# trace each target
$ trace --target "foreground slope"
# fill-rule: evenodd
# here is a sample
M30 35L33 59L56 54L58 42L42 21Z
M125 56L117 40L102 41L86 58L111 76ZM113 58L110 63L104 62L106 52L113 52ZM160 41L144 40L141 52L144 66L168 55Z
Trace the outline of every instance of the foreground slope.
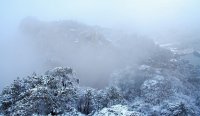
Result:
M112 115L113 116L118 115L123 116L196 116L200 115L200 105L199 101L200 97L200 70L199 66L194 66L184 60L181 59L176 55L164 49L160 49L157 53L159 55L155 55L148 60L143 62L137 67L128 67L117 72L112 75L113 80L108 87L98 90L92 88L79 86L79 81L76 77L76 75L71 68L63 68L59 67L48 71L43 75L38 75L34 74L23 79L17 79L9 86L4 89L1 94L0 110L1 114L8 115L49 115L47 114L56 115L80 115L108 116Z

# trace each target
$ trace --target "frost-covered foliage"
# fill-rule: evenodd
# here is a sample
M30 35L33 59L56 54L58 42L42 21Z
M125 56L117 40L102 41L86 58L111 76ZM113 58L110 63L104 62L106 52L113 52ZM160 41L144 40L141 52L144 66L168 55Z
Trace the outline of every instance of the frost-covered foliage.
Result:
M59 67L52 70L47 71L45 74L40 76L35 74L21 80L19 79L15 80L12 85L8 87L3 90L1 96L1 112L6 115L23 115L40 114L44 115L51 114L62 114L62 113L70 111L75 107L76 103L75 103L78 97L77 94L77 89L78 79L75 78L75 75L71 68L63 68Z
M91 89L85 89L87 90L82 90L79 101L78 100L78 105L77 107L79 112L80 112L87 115L94 112L96 109L95 98L94 94L95 90Z
M160 53L158 50L157 54L150 58L146 61L141 63L142 65L138 66L138 68L133 67L129 67L124 70L118 72L113 75L114 80L113 84L117 86L120 90L124 98L129 101L129 104L132 109L138 111L146 115L161 116L159 115L166 116L196 116L200 115L199 99L200 91L199 87L200 83L200 73L199 75L200 70L199 66L194 66L185 60L180 59L178 55L172 53L165 50L160 50Z
M106 107L110 107L114 105L121 104L126 104L126 101L121 94L118 88L112 87L108 87L106 88L101 90L97 90L90 88L80 88L79 91L79 99L77 105L77 107L78 111L84 114L89 114L91 115L95 113L95 111L101 110L102 108Z
M48 71L43 75L34 74L26 78L20 79L15 80L12 84L4 89L1 94L0 99L1 100L0 105L0 113L7 115L49 115L47 114L56 115L91 115L95 113L95 111L100 110L105 107L107 107L118 104L125 103L125 101L122 96L118 88L112 87L108 87L102 90L97 90L90 88L79 87L79 80L77 79L75 74L71 68L66 68L58 67Z
M183 60L176 54L174 54L164 49L159 49L154 56L134 67L129 67L117 72L112 75L112 80L109 86L99 90L92 88L79 86L79 81L71 68L63 68L59 67L48 71L43 75L38 75L34 74L22 79L18 78L9 86L3 90L0 96L0 114L7 115L63 115L82 116L86 115L93 116L163 116L200 116L200 67L192 65L185 60Z
M109 108L104 108L100 111L95 113L94 115L97 116L143 116L142 113L141 113L134 111L130 111L127 106L119 105L115 105Z
M140 89L141 91L141 97L143 97L146 102L154 104L158 104L170 96L172 92L171 88L171 84L169 80L166 79L162 76L156 75L158 76L151 78L153 79L147 80L142 84L142 85Z

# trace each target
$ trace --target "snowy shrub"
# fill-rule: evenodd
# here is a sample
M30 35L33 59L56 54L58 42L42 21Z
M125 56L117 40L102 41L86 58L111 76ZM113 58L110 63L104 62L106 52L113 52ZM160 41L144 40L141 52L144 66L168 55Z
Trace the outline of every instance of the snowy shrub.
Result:
M118 88L114 87L110 86L112 87L108 87L105 91L106 91L106 95L107 107L119 104L121 104L125 103L125 100L124 100L120 90Z
M101 109L105 107L107 107L108 103L107 99L108 101L105 90L98 90L95 95L95 101L97 110Z
M115 80L114 85L116 85L119 89L121 91L122 95L125 99L130 101L134 99L136 97L141 95L141 92L140 87L146 79L150 78L151 76L152 75L148 72L143 71L135 69L129 68L131 69L125 69L125 72L124 70L114 75L113 78Z
M171 102L167 101L169 102L163 103L164 104L160 106L160 110L157 112L159 115L166 116L194 116L199 115L198 111L196 111L192 108L195 108L192 106L188 107L188 104L184 103L185 102L169 101Z
M142 113L140 113L136 111L130 111L127 106L119 105L115 105L113 106L109 107L111 108L104 108L100 111L95 113L94 116L143 116Z
M96 108L94 94L91 89L87 89L83 94L82 97L81 95L78 103L78 111L82 113L87 115L91 113L96 110Z
M157 76L152 79L148 80L145 81L141 87L141 97L144 97L144 100L149 103L156 104L160 103L161 102L172 94L171 86L170 81L166 79L162 76L157 75Z
M108 107L119 104L126 104L126 100L123 97L120 90L116 87L111 86L109 87L108 87L102 90L97 91L97 93L95 95L95 102L98 110L104 108L104 107Z

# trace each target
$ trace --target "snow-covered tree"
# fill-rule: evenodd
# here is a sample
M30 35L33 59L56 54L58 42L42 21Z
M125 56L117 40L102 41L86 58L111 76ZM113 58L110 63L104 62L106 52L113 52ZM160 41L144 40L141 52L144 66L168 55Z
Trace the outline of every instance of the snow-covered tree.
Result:
M78 80L79 79L76 79L75 75L71 68L63 68L59 67L54 69L53 69L46 72L45 75L37 76L38 75L33 75L21 80L19 79L15 80L11 86L4 89L1 95L1 112L5 115L16 115L18 114L23 115L40 114L44 115L51 114L55 115L56 114L63 114L61 113L72 111L70 110L76 107L77 94Z

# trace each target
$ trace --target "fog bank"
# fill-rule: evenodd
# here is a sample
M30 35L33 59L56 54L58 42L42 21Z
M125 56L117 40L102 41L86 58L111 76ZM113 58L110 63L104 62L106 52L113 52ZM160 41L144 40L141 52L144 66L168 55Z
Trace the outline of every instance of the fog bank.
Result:
M187 1L189 0L169 0L165 1L155 0L150 1L146 0L103 0L99 1L95 0L58 0L60 1L46 0L41 1L39 0L19 0L17 1L8 0L4 1L0 1L0 12L1 16L0 23L0 51L1 55L0 66L0 75L1 81L0 88L1 88L9 83L18 76L25 76L35 71L39 73L49 68L56 66L70 66L76 70L81 78L88 78L81 82L85 83L92 78L95 77L99 79L97 82L101 80L105 81L111 72L116 69L139 62L139 59L148 58L147 55L151 54L156 48L151 40L161 43L180 42L186 44L190 43L191 46L198 43L199 38L200 2L197 0ZM90 82L91 86L96 84L95 79Z

